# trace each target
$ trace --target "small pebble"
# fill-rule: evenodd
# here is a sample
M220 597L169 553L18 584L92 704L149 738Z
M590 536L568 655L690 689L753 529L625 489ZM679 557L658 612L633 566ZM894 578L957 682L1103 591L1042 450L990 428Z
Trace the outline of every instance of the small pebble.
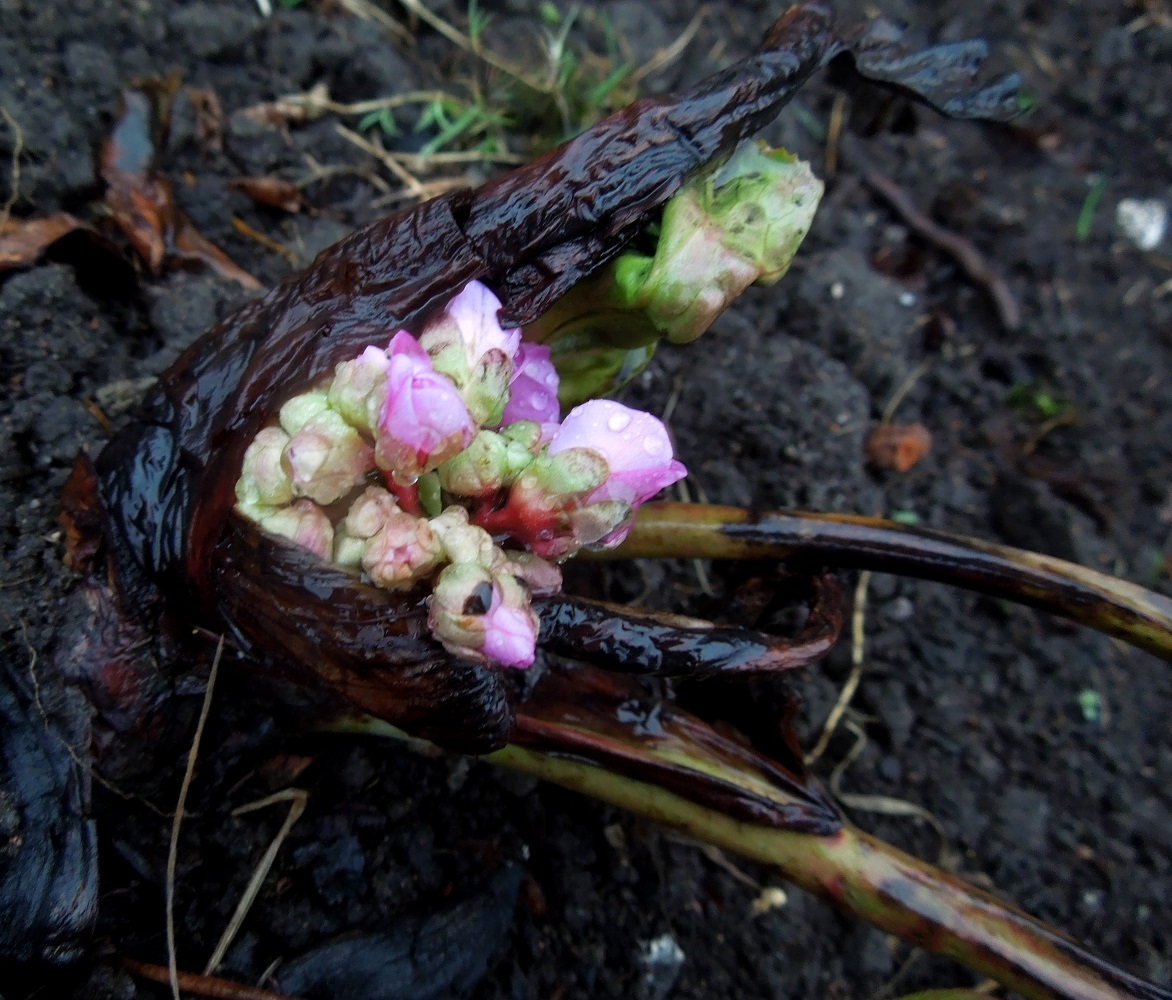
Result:
M1168 210L1164 203L1156 199L1128 199L1120 200L1116 209L1116 223L1125 234L1140 250L1151 251L1162 242L1167 228Z
M643 976L638 993L641 1000L664 1000L674 987L685 960L685 953L670 933L666 933L645 943L641 947L640 962L643 968Z

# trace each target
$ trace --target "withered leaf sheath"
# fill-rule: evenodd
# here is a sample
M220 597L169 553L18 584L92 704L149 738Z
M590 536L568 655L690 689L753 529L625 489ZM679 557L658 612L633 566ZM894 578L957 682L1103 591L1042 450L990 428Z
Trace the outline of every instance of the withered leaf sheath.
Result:
M531 321L576 282L612 258L694 169L766 123L817 69L844 53L863 77L893 84L953 115L1003 117L1012 112L1013 80L982 88L974 84L984 45L966 42L909 53L889 25L839 30L827 5L806 2L790 9L772 28L759 52L675 98L639 100L540 159L477 190L458 191L375 223L320 254L312 264L225 320L193 345L157 382L136 422L107 446L97 463L120 589L138 604L156 592L177 612L213 630L222 630L272 677L291 676L299 696L374 715L452 749L486 751L506 743L514 722L509 683L500 672L450 657L429 637L421 595L398 595L375 589L289 545L267 538L232 514L234 486L247 444L286 398L305 389L370 344L385 343L397 328L413 329L471 279L483 280L501 296L506 326Z

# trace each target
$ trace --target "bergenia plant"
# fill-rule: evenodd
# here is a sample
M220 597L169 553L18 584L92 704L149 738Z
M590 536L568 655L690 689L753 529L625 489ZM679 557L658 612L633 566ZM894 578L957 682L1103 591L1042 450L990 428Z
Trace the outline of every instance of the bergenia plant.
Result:
M529 577L557 578L552 568L533 573L532 557L564 561L584 547L613 548L624 539L639 506L686 475L661 420L608 399L582 403L559 424L558 375L545 346L522 343L520 329L503 329L499 321L501 303L489 288L474 279L461 288L416 338L403 329L336 367L333 378L281 406L278 426L263 427L246 450L236 490L238 511L264 528L338 565L360 571L373 585L397 591L430 586L428 622L433 635L451 653L491 664L526 668L535 658L538 622L530 603ZM529 572L517 573L517 556L530 553Z
M1085 952L1041 923L855 829L805 767L792 729L767 753L680 708L670 686L644 686L633 675L698 678L772 675L814 663L834 645L844 617L833 566L861 567L941 579L1066 614L1172 659L1172 602L1137 586L1059 560L858 516L782 513L650 501L686 474L659 419L607 398L647 362L660 339L691 342L749 282L775 280L789 264L822 190L807 168L787 155L740 143L771 118L817 69L848 53L843 72L891 86L955 117L1005 118L1018 110L1015 80L976 82L983 46L961 42L910 52L890 25L838 24L827 6L810 0L784 13L755 55L674 98L639 101L541 158L474 191L453 191L355 233L197 341L157 383L138 418L111 440L93 467L81 459L64 498L75 567L91 573L86 600L123 625L135 640L102 645L106 624L80 636L71 670L93 682L98 716L131 657L143 705L132 732L160 731L175 678L164 674L175 636L223 635L241 668L311 725L407 736L492 760L614 803L765 864L858 917L951 956L1027 997L1170 997ZM787 637L727 619L712 623L564 594L559 563L586 549L602 556L790 560L801 571L802 626ZM108 546L109 565L98 564L95 522ZM101 765L115 738L93 743Z

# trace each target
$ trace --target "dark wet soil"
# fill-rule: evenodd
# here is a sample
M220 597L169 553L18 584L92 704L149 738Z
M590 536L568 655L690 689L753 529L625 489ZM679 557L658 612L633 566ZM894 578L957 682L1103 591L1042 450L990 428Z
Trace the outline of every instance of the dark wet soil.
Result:
M1115 226L1115 205L1127 197L1172 199L1172 25L1164 4L945 2L883 5L939 40L983 35L1027 77L1038 111L1020 130L949 123L923 111L886 116L863 94L851 106L856 151L995 260L1024 308L1024 326L1012 335L948 259L917 241L845 164L834 178L799 263L777 288L753 291L696 346L662 351L627 399L659 413L674 398L671 421L693 494L714 502L881 513L1055 553L1168 591L1172 514L1172 241L1142 253ZM972 983L969 973L856 925L796 890L784 905L755 916L753 901L776 877L747 865L737 877L707 854L625 814L466 759L423 756L364 737L279 738L263 710L235 711L231 676L218 692L178 856L176 910L180 968L201 969L287 806L234 816L232 809L292 784L310 796L221 971L246 983L345 932L378 932L387 955L422 921L471 920L443 975L422 969L415 993L394 964L397 993L331 988L324 995L441 996L488 965L473 997L870 997L901 973L896 989ZM1172 865L1172 673L1151 657L1027 610L937 586L875 576L866 605L867 667L851 721L866 743L841 778L841 791L906 799L931 811L945 838L921 821L855 810L858 824L999 891L1145 977L1172 984L1172 925L1167 904ZM291 263L232 228L234 214L304 260L377 214L377 190L360 177L343 173L306 188L313 215L284 216L256 207L224 183L238 174L305 175L309 162L370 170L372 161L336 135L333 116L283 133L254 126L239 110L325 81L339 102L382 97L468 71L448 45L422 29L418 51L406 54L376 24L310 1L263 18L250 4L0 2L0 104L21 127L18 218L65 209L84 214L96 193L95 156L128 80L177 70L185 86L213 89L228 119L222 152L199 148L194 109L182 90L164 163L194 224L266 284L286 274ZM72 243L35 266L0 278L0 656L8 673L26 683L31 659L47 664L78 581L62 566L56 504L77 449L96 450L151 377L244 295L235 285L195 272L132 281ZM94 786L101 854L100 918L88 953L69 969L8 968L0 978L3 997L162 995L118 969L116 955L165 962L162 923L168 820ZM783 4L715 4L685 56L658 83L688 81L748 50ZM647 564L603 579L614 595L690 611L727 578L719 567ZM930 456L905 475L872 470L863 459L868 432L903 387L897 419L925 423L935 439ZM819 81L766 133L821 168L834 91ZM694 13L624 0L604 6L638 57L672 40ZM802 682L806 744L812 743L849 667L846 645ZM648 943L669 933L685 955L677 980L644 962ZM517 0L492 9L506 37L537 21L537 5ZM857 740L844 728L816 767L827 778ZM1078 235L1077 222L1097 179L1103 196ZM0 164L11 160L14 130L0 124ZM515 912L508 892L513 864L524 874Z

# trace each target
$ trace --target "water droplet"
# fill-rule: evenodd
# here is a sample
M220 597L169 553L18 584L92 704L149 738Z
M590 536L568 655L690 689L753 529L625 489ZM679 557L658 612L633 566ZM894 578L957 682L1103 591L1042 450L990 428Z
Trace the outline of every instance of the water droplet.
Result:
M607 421L607 427L613 432L620 432L627 428L631 421L631 417L625 413L614 413Z
M548 406L549 400L549 396L544 392L539 390L533 392L530 399L530 403L534 409L543 410Z
M559 379L556 370L549 370L544 377L545 384L555 390L558 386Z
M664 441L658 437L653 435L648 435L643 438L643 449L650 455L655 456L663 453L665 445Z

